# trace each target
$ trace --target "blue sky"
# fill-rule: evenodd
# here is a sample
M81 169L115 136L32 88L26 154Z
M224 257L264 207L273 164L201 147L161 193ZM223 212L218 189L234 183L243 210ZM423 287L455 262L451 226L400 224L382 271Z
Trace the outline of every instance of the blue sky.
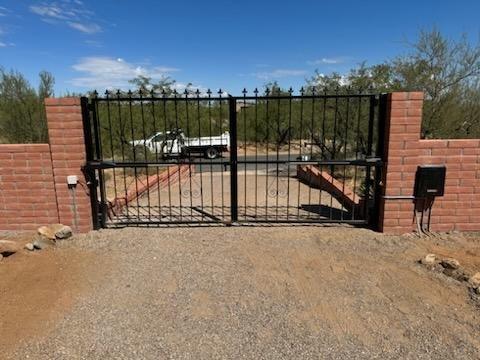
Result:
M56 79L56 93L61 94L68 90L78 92L94 89L128 87L128 79L140 74L157 78L166 75L176 79L180 87L189 82L203 89L208 87L225 89L233 94L239 94L244 87L251 89L276 79L283 86L292 86L297 89L317 70L322 73L338 72L343 73L365 59L370 65L406 52L405 40L414 41L419 29L435 26L448 36L455 38L466 32L473 42L480 34L480 1L409 0L397 1L362 1L344 0L340 2L299 0L293 1L196 1L58 0L54 1L0 0L0 65L7 69L13 68L25 74L32 84L37 85L37 73L43 69L52 72Z

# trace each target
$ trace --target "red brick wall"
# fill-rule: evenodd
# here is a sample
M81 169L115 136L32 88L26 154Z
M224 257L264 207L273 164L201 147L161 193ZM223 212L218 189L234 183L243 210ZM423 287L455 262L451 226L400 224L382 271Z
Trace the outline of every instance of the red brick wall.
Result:
M45 100L50 145L53 169L54 181L58 204L59 222L72 226L74 225L74 214L72 192L68 189L67 180L67 175L77 175L80 183L76 188L76 201L78 220L78 231L84 232L92 229L92 221L90 200L84 175L81 170L86 161L84 136L83 131L82 112L80 104L80 98L50 98Z
M6 144L0 145L0 230L32 230L42 225L59 222L71 226L75 229L73 198L72 191L68 189L67 180L67 175L76 175L80 181L76 188L76 202L78 231L85 232L92 229L92 222L90 202L86 182L81 168L85 163L85 150L81 107L79 98L67 98L55 99L51 98L45 100L50 144Z
M50 150L48 144L0 144L0 230L34 230L40 225L58 222L58 216Z
M391 233L406 233L415 229L414 200L401 197L412 197L417 166L423 164L441 164L446 165L447 169L445 192L444 196L436 198L432 208L431 231L445 231L454 230L467 231L480 230L480 140L420 140L420 132L423 97L423 92L402 92L389 94L387 111L385 159L386 163L383 181L384 185L383 196L380 206L380 230Z

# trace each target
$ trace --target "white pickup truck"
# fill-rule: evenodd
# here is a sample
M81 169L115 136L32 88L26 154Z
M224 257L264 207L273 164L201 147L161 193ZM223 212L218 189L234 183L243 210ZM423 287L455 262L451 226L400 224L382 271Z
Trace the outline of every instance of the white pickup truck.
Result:
M230 136L228 131L218 136L210 136L195 138L186 137L182 130L175 130L177 131L158 132L145 139L129 141L136 149L140 149L139 152L144 152L144 147L151 153L157 153L164 158L171 157L185 157L191 154L201 154L210 159L214 159L220 156L220 154L229 150L230 142Z

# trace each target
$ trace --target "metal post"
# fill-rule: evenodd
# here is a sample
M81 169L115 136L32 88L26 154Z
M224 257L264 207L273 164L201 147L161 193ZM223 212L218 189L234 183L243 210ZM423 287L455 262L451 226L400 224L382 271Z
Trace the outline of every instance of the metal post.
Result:
M369 120L368 129L367 152L367 158L372 157L373 139L373 134L375 115L375 108L376 100L375 95L371 95L369 105ZM370 189L372 184L371 177L371 165L367 165L366 170L365 188L364 201L364 214L366 223L369 224L370 222L370 203Z
M231 217L231 222L237 222L238 218L238 189L237 166L237 123L236 100L233 96L229 96L229 116L230 150L230 175Z
M87 162L83 169L89 186L90 201L91 205L92 215L93 228L96 230L100 228L98 200L97 193L97 183L95 174L95 170L90 166L89 162L93 161L93 148L92 137L90 112L89 107L88 98L82 96L81 100L81 104L83 125L84 139L85 143L86 161Z
M378 230L380 209L379 210L380 203L380 199L382 194L383 188L382 184L383 172L383 165L385 149L385 124L387 113L387 102L388 94L380 94L379 98L378 109L378 123L376 157L381 159L381 163L376 165L375 171L374 200L373 213L370 219L370 225L373 229Z
M96 150L95 160L103 161L102 141L99 122L100 120L97 113L97 105L98 105L96 93L95 91L95 96L91 104L91 108L93 124L94 135L95 141L95 152ZM103 173L103 169L101 167L98 171L98 176L100 196L100 214L99 223L102 228L106 227L107 211L107 206L105 190L105 185Z

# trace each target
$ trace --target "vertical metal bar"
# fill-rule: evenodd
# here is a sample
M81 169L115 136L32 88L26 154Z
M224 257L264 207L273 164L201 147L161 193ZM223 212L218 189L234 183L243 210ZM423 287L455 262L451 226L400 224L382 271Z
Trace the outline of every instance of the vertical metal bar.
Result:
M101 221L102 227L106 227L108 215L108 207L106 193L106 186L105 182L104 169L100 169L98 173L99 173L99 180L101 185L100 188L101 203L100 205L101 215L102 213Z
M147 208L148 215L148 219L150 222L151 218L151 211L150 194L149 173L149 167L145 167L146 176L147 190L147 202L148 210ZM147 137L145 125L144 111L143 100L143 93L141 89L139 92L141 113L142 125L143 140L145 140ZM144 142L143 148L144 146L144 158L146 163L149 162L148 156L150 151L147 147L145 143ZM147 226L148 228L148 223Z
M337 87L336 91L335 104L334 123L333 133L332 148L332 154L331 158L334 159L336 158L336 137L337 133L338 113L338 102L339 98L338 93L339 89Z
M162 91L163 108L164 126L164 130L163 137L164 139L162 143L162 157L164 158L166 157L164 153L164 151L166 151L168 157L168 153L167 132L168 128L167 123L167 100L165 91ZM173 221L172 205L171 190L170 165L167 165L167 177L168 191L169 211L170 221Z
M119 137L120 135L120 142L122 158L122 162L125 162L125 150L124 145L126 141L125 134L125 124L122 122L120 97L121 93L119 89L116 94L118 113L119 124L120 132ZM127 168L123 167L123 175L124 195L126 212L127 222L130 216L129 206L127 194L126 173L126 169Z
M114 137L113 138L112 127L111 115L110 106L109 92L108 89L105 93L106 97L107 115L108 119L108 123L110 142L110 148L112 161L115 162L115 157L113 141ZM115 168L113 168L113 178L114 186L115 198L117 198L117 192Z
M322 133L321 142L322 146L320 150L321 150L321 156L322 160L325 159L325 152L326 128L326 118L327 98L327 90L325 87L324 91L323 102L323 110L322 129Z
M132 105L132 93L130 90L128 93L129 113L131 129L132 151L133 149L133 162L135 163L137 158L136 155L135 144L134 146L133 140L135 140L134 126L133 122ZM137 168L135 165L134 170L134 174L135 180L134 178L136 194L138 194L138 175ZM137 210L137 220L140 221L140 209L138 196L136 196Z
M310 125L311 137L310 141L311 145L310 152L310 160L313 160L313 155L314 133L314 125L315 103L315 87L312 87L312 96L311 117L311 121ZM310 207L311 203L311 189L313 184L312 183L312 171L309 172L308 189L308 204ZM310 219L311 215L311 213L308 214L308 219Z
M81 105L83 129L84 137L85 141L85 145L86 161L90 161L94 160L93 149L92 135L91 128L91 118L90 114L88 98L86 97L81 97L80 102L81 100Z
M303 160L302 156L303 156L302 150L303 132L303 108L304 94L304 90L303 86L300 90L300 96L301 94L300 103L300 138L299 157L302 161ZM297 181L298 185L297 190L297 220L301 219L300 218L300 199L301 187L301 183L298 179ZM298 164L297 167L299 166Z
M334 123L332 145L331 158L334 159L336 158L336 137L337 133L338 111L338 100L339 98L338 94L339 90L337 86L336 90L335 95ZM330 200L330 212L329 217L331 221L333 217L333 196L331 193ZM332 183L334 179L335 169L335 165L331 165L331 173Z
M247 91L245 88L243 91L243 110L242 108L243 113L244 133L244 161L248 160L247 159L247 128L246 107L246 97ZM243 193L244 199L244 217L246 221L247 219L247 164L245 161L244 166L244 195Z
M349 109L350 99L348 96L346 99L346 113L344 133L344 140L343 144L344 148L344 160L347 160L348 137L348 131L349 113ZM345 166L344 164L343 169L342 194L343 193L345 193L346 171L346 164ZM345 208L344 199L342 199L341 210L341 220L345 219L344 218L344 212Z
M112 123L111 118L109 92L108 89L105 93L107 110L108 123L110 142L110 148L112 161L115 162L115 153L113 143ZM115 201L118 197L117 192L117 190L116 171L116 167L112 168L113 178L114 193L114 197ZM108 197L107 200L108 202Z
M101 155L101 143L100 134L98 126L98 121L97 114L96 110L97 98L98 93L95 90L94 95L92 99L91 106L93 125L95 145L95 151L93 157L93 159L100 160L102 156Z
M369 105L369 120L368 129L367 152L367 157L370 157L372 155L373 139L373 130L375 114L375 95L371 95ZM369 205L371 182L371 165L367 165L366 168L365 189L364 200L364 212L366 224L370 222Z
M265 220L268 220L268 184L269 162L269 138L270 134L269 115L269 89L267 88L265 92L266 104L266 117L265 121L266 133L266 161L265 165L266 169L265 190Z
M236 99L230 96L229 99L229 110L230 144L230 176L231 218L231 222L238 222L238 195L237 160L237 122L236 103Z
M326 115L326 111L327 97L326 90L324 90L323 102L322 117L322 134L321 141L322 145L321 149L322 159L326 158L325 157L324 153L325 145L325 129ZM319 188L319 218L321 218L322 200L322 186L321 188L322 183L320 181ZM323 167L324 166L320 165L320 173L324 172L323 171Z
M368 132L367 153L367 157L372 156L373 146L373 137L375 112L375 108L376 96L371 94L370 99L369 119Z
M178 157L177 159L178 182L179 196L179 201L180 221L182 221L183 217L182 200L182 196L181 175L181 167ZM175 89L173 92L174 97L173 99L174 103L175 121L175 127L176 127L175 131L176 133L180 130L178 119L178 103L177 92ZM175 141L172 137L172 142ZM172 151L173 149L173 144L172 146ZM178 143L177 146L179 145Z
M254 131L255 135L255 202L254 217L256 220L257 216L257 204L258 182L257 180L258 176L258 90L256 87L254 91L255 97L255 127Z
M213 181L213 161L214 160L210 159L210 198L212 210L211 208L212 214L213 215L215 216L215 208L214 201L213 188L214 190ZM212 93L210 89L207 90L208 100L208 114L210 143L212 143L212 114L211 97L211 93ZM223 169L220 169L221 172L223 172ZM223 189L222 187L222 191L223 193Z
M293 90L291 87L289 90L289 104L288 125L288 129L287 133L288 139L288 145L287 166L287 213L286 218L287 222L289 219L290 202L289 204L290 197L290 167L291 145L291 130L292 126L291 122L292 118L292 96Z
M387 109L387 94L379 94L378 111L378 120L377 141L376 152L375 156L378 157L383 158L384 154L385 140L385 124Z
M279 161L280 139L280 109L281 105L280 94L280 89L278 89L278 93L277 110L277 132L275 137L276 147L276 186L275 209L275 219L277 222L278 218L279 196Z
M378 122L377 139L376 156L382 159L383 162L385 143L385 123L387 111L387 94L379 94L378 113ZM382 173L383 166L378 164L375 168L375 184L373 212L372 216L370 220L370 226L375 229L378 229L379 219L379 208L380 200L382 193L382 189L381 182L383 174Z
M193 202L192 181L191 160L191 156L192 152L188 151L188 162L189 174L190 202L190 220L193 220ZM184 93L185 97L186 120L187 134L187 138L190 139L190 130L189 113L188 108L189 104L188 91L186 88Z
M93 102L92 111L92 115L94 123L94 129L96 140L96 145L97 159L101 161L103 160L102 145L102 141L100 131L100 119L98 115L98 102L96 96ZM102 227L106 227L107 211L106 199L105 190L105 186L103 170L99 170L98 172L100 196L100 211L101 215L100 219L100 223Z
M362 102L362 98L360 95L358 98L357 118L356 137L355 156L355 160L358 160L359 145L360 133L360 123L361 117L362 111L361 113L362 105L361 107ZM357 196L357 181L358 167L356 164L354 167L354 176L353 193L353 197L354 201ZM357 209L355 206L352 210L352 215L351 220L355 220L355 213Z
M218 92L219 96L219 122L218 126L219 128L218 130L219 134L222 134L223 126L223 121L222 116L223 118L222 104L223 106L222 99L222 93L223 93L221 89L220 88ZM222 218L224 221L225 217L225 211L224 190L224 175L222 170L221 173L221 206ZM235 153L237 151L236 147L235 149ZM235 139L236 141L236 136Z
M83 125L83 130L85 143L85 147L86 159L87 163L85 169L86 174L89 185L90 202L92 214L92 224L94 229L96 230L100 228L100 223L98 215L97 181L96 180L95 171L89 166L88 162L93 161L93 148L91 126L91 122L88 98L82 96L81 101L81 106Z
M158 143L157 138L158 134L156 122L155 109L155 104L154 106L155 98L155 94L153 90L153 88L150 93L151 110L152 114L153 126L153 131L155 136L155 158L157 162L159 161L158 152ZM157 186L158 208L159 213L158 214L159 218L158 219L160 222L162 218L161 199L161 195L159 170L159 166L156 166Z
M201 121L200 104L200 100L199 95L200 97L200 92L197 88L196 92L197 112L198 132L199 141L200 141L201 135ZM204 218L204 211L203 190L203 178L202 161L199 165L200 173L200 193L201 201L202 217L202 221ZM210 215L213 215L213 210L212 208L212 214Z

